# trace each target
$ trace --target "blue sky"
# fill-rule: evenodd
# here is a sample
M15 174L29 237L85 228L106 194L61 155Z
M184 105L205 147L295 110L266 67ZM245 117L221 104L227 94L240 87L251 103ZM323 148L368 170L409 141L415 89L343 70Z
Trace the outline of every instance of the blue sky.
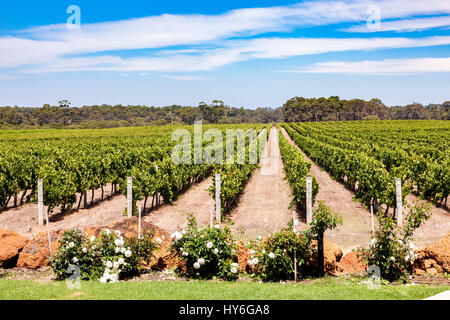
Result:
M165 1L3 1L0 5L0 105L41 106L45 103L55 104L61 99L69 99L74 106L98 104L141 104L159 106L174 104L197 105L199 101L223 100L226 104L238 107L277 107L293 96L313 97L338 95L342 98L379 98L388 105L415 103L440 103L450 98L450 0L308 1Z

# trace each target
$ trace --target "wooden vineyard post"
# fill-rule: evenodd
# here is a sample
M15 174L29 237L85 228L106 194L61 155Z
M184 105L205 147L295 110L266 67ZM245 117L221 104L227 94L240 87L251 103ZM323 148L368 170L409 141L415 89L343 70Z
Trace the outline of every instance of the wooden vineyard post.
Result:
M296 251L294 251L294 279L296 283L297 281L297 262ZM292 211L293 227L293 232L295 235L296 231L296 214L295 210Z
M128 217L132 217L133 204L132 185L132 177L127 177L127 215Z
M221 201L220 197L221 187L220 174L216 174L215 177L215 189L216 217L216 223L221 223Z
M43 181L42 179L38 179L38 225L41 226L43 225L44 219L43 212L44 208L43 195Z
M138 239L142 238L141 237L141 205L139 205L138 208Z
M402 219L403 221L402 212L402 195L401 184L401 180L400 178L396 178L395 181L396 199L397 213L397 224L400 228L402 225Z
M213 205L211 205L210 208L210 227L213 228L213 218L214 212Z
M312 177L308 176L307 178L306 176L306 222L307 224L311 223L312 219Z
M371 226L372 232L373 234L375 230L374 229L374 218L373 213L374 215L373 210L373 205L371 202L370 206L371 218Z

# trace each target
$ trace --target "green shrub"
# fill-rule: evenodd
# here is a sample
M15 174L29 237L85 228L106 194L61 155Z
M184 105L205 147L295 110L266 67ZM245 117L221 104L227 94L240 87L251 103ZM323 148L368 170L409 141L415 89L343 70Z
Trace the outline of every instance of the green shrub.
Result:
M204 279L220 278L228 280L232 280L237 279L239 272L237 262L237 247L236 242L232 235L231 230L227 227L221 227L216 224L213 228L207 227L199 229L195 218L191 217L185 230L175 232L171 235L172 241L171 249L179 255L181 259L186 260L186 276L193 278Z
M102 282L116 282L121 278L125 278L140 272L142 263L149 264L152 256L152 253L157 247L152 240L154 233L153 229L145 230L140 239L136 237L124 238L118 230L112 232L106 228L100 237L83 235L80 230L74 230L66 231L61 237L59 250L51 259L50 264L58 279L62 280L69 277L74 268L79 268L81 279L86 280L100 280Z
M411 207L406 220L405 226L402 228L397 227L397 223L392 217L379 213L378 214L379 227L375 232L368 248L357 248L358 257L362 258L369 266L378 266L380 269L380 276L384 279L391 281L401 280L405 281L410 273L412 264L417 257L414 251L414 245L412 241L412 237L414 230L420 227L420 225L431 217L430 206L423 204L416 204Z
M306 233L293 232L292 227L288 227L272 234L263 240L258 239L250 242L249 248L250 252L250 259L248 263L253 269L254 275L264 281L276 281L293 279L294 275L294 253L296 253L297 263L297 273L303 275L303 268L310 255L310 248L309 250L310 239Z

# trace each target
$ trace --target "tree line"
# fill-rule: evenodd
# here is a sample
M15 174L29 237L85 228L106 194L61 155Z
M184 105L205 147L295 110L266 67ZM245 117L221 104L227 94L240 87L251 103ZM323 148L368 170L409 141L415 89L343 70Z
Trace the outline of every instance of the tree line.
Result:
M160 107L140 105L95 105L79 107L71 107L71 103L66 100L59 101L57 105L46 104L41 108L10 106L0 107L0 129L63 128L105 128L131 126L164 125L171 124L192 124L197 120L202 120L206 123L221 124L287 122L318 121L330 121L392 119L450 119L450 100L440 104L430 104L426 106L416 103L405 106L398 106L388 107L380 100L375 98L368 101L360 99L343 100L336 96L326 98L307 98L299 97L291 98L280 107L276 108L265 108L261 107L254 109L232 107L219 100L214 100L210 103L200 102L198 106L189 106L173 105Z

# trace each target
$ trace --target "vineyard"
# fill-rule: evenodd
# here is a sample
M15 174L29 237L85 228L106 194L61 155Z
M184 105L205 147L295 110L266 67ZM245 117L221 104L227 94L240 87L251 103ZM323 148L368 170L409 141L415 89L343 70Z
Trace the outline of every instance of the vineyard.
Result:
M450 138L450 129L447 122L431 121L426 123L418 121L405 122L399 121L388 121L379 123L375 122L361 123L355 122L343 123L293 124L284 126L296 143L318 164L339 181L346 183L365 204L374 203L376 209L378 205L385 205L386 211L395 206L394 201L394 178L401 178L403 182L403 196L410 191L414 191L442 206L446 206L450 190L450 149L448 145Z
M87 230L133 222L127 216L143 214L138 225L157 227L159 243L165 243L163 256L172 248L194 269L200 269L205 260L212 261L208 268L227 268L201 274L187 273L191 277L220 275L224 280L236 279L238 269L260 273L262 277L280 279L293 273L293 257L304 257L294 267L301 269L305 267L311 241L317 241L323 250L325 230L327 251L335 254L324 268L332 274L341 268L337 263L340 258L373 241L375 231L388 218L415 230L414 241L420 248L432 244L447 234L450 229L447 200L450 186L450 123L446 121L349 121L341 122L212 125L194 126L171 126L86 130L56 130L0 131L0 228L15 231L33 240L48 234L70 230ZM43 181L43 204L50 219L48 224L38 226L38 179ZM265 273L277 255L285 266L284 273ZM396 182L401 181L401 201L405 214L402 222L397 206L399 200ZM429 214L414 204L420 199L431 207ZM410 217L422 215L427 222L409 221ZM19 258L29 251L23 250L16 263L29 267ZM237 241L246 242L245 255ZM308 207L313 213L313 220L308 220ZM202 248L204 239L210 239L207 248ZM37 266L48 265L44 258ZM236 255L238 248L246 260ZM267 267L257 267L263 260ZM65 237L82 237L71 233ZM220 243L220 247L214 248L212 243ZM371 210L379 219L375 222ZM148 242L148 248L157 248ZM190 260L193 254L198 260Z

